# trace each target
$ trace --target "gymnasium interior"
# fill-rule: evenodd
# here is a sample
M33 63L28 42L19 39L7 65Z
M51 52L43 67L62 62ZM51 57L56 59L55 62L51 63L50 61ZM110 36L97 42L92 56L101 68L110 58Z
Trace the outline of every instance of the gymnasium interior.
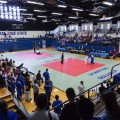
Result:
M0 120L120 120L120 0L0 0Z

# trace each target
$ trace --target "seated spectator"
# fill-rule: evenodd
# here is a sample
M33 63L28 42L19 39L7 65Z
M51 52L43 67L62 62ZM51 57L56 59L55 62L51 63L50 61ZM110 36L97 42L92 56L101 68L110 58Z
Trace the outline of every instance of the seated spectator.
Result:
M6 102L7 101L1 100L0 101L0 120L18 120L18 116L17 113L16 113L12 111L8 111L8 107L7 109L8 106Z
M76 96L75 92L73 88L69 88L66 90L66 94L69 101L69 103L65 104L61 112L60 116L60 120L80 120L78 115L77 114L77 103L75 101L75 96Z
M80 118L78 119L81 120L99 120L96 116L96 118L93 117L94 113L94 105L91 100L90 100L86 98L83 98L79 100L78 103L78 108L77 106L78 110L78 114Z
M107 87L106 89L102 83L100 89L99 87L99 92L102 94L103 91L107 90Z
M110 120L119 120L120 118L120 109L118 105L115 93L109 90L107 91L105 91L102 95L103 100L105 104L106 111L106 115L104 115L104 120L107 120L105 119Z
M56 113L47 111L45 111L45 108L48 102L47 96L46 95L42 93L43 94L38 95L37 99L36 100L36 107L37 105L36 111L32 113L32 114L28 116L28 120L59 120L59 119Z
M61 113L61 108L63 107L62 101L61 100L59 100L59 96L58 95L55 95L55 98L57 100L53 101L53 103L52 103L52 108L54 108L54 112L57 113L59 115ZM60 105L59 107L58 105ZM58 107L56 107L57 105ZM56 108L54 108L55 106Z

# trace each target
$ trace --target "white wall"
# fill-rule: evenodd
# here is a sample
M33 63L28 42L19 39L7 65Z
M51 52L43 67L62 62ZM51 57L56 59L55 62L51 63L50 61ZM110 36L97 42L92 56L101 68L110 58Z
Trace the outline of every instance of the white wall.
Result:
M32 38L35 37L33 38L38 37L38 35L41 36L39 35L43 36L47 33L45 31L0 31L0 38L4 38L4 32L7 34L8 34L8 33L11 34L12 39L13 38ZM8 35L8 36L9 36L9 35Z

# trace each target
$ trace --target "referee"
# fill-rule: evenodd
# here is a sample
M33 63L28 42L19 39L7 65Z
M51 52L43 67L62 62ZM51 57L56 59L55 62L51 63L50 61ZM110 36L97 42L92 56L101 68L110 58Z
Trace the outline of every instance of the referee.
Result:
M64 53L62 53L61 58L61 64L65 63L64 62Z

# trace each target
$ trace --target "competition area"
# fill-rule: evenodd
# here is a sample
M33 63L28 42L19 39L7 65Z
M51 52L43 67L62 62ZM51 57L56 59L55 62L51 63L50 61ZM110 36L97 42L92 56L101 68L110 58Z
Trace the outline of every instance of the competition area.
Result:
M50 78L53 82L53 85L57 88L65 92L68 87L72 87L74 88L76 93L78 94L79 92L77 88L78 84L79 86L80 81L84 81L85 89L88 89L93 86L98 84L107 79L110 78L110 74L111 68L115 65L119 63L119 61L112 60L110 59L94 58L94 64L91 64L90 60L89 58L88 62L85 62L86 55L81 55L70 53L64 53L64 64L61 64L61 54L63 53L50 48L48 49L40 49L40 54L36 54L33 50L24 51L7 53L4 54L4 58L13 59L16 63L16 65L21 65L19 64L24 63L24 67L28 68L28 70L35 74L39 71L37 70L41 70L41 74L48 68L50 74ZM113 71L113 73L114 75L118 73L119 73L119 67L116 67Z

